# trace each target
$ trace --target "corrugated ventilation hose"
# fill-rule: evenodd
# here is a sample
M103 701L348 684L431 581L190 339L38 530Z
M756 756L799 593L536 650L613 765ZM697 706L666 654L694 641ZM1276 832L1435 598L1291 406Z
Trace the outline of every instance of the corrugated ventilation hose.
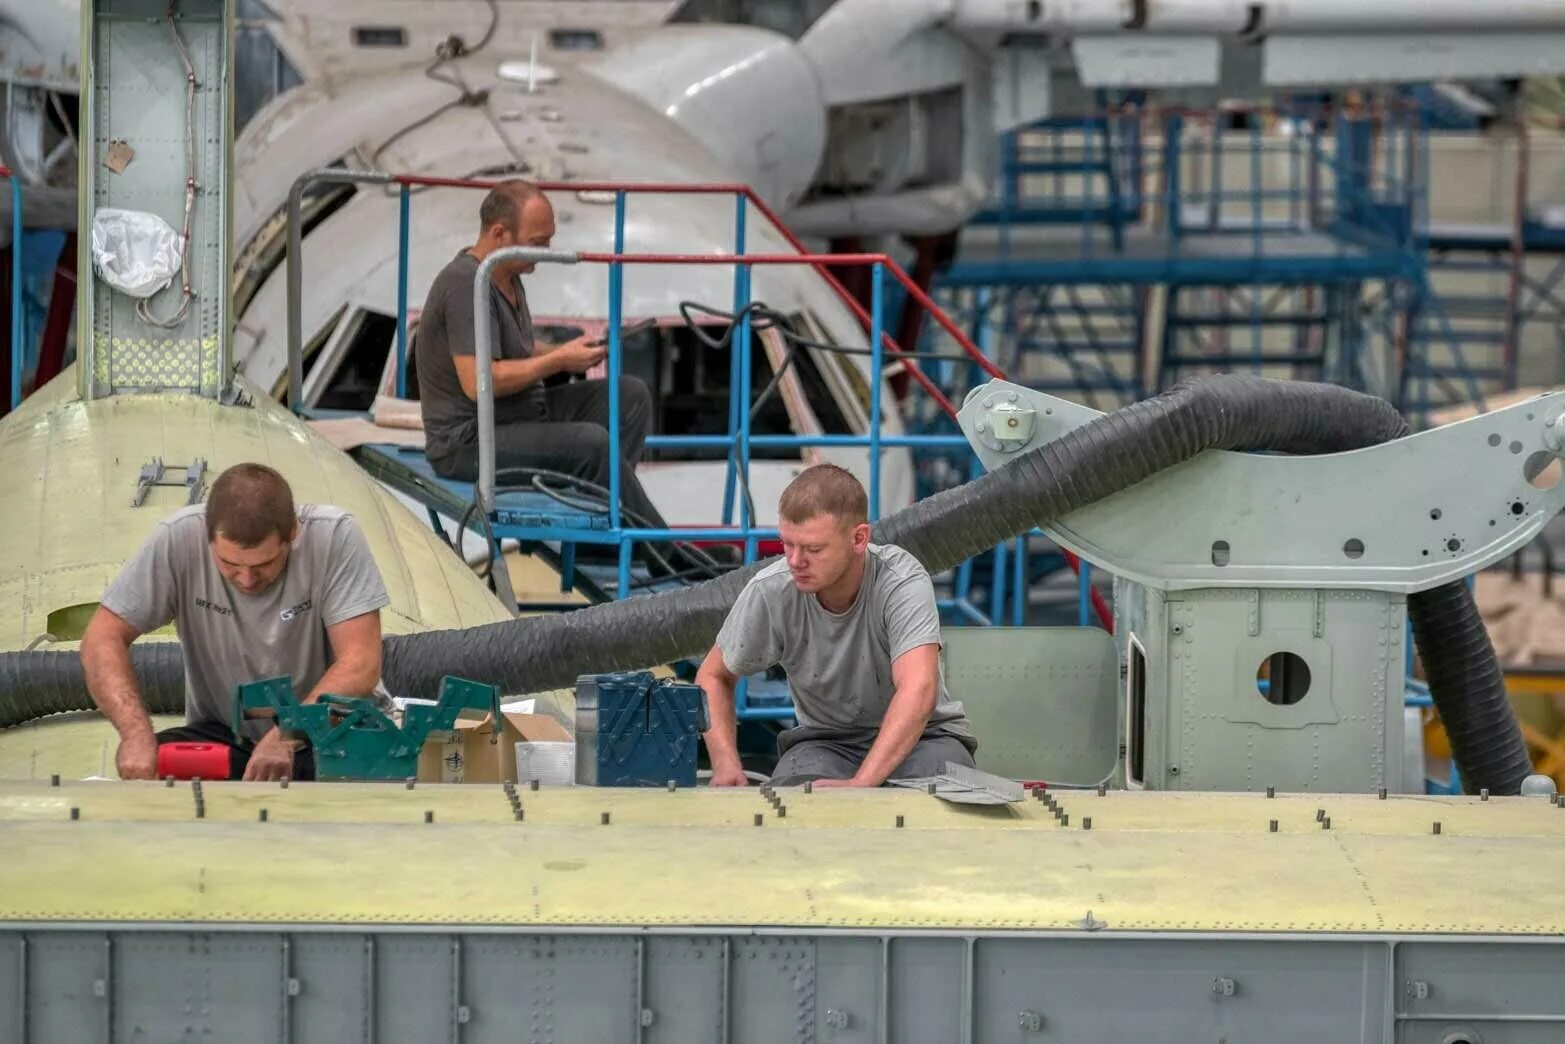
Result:
M878 523L873 539L908 549L934 574L1004 541L1133 485L1209 449L1317 454L1350 450L1402 437L1407 424L1388 402L1335 386L1227 375L1187 380L1164 394L1108 414L963 486L920 501ZM639 668L702 654L710 647L730 605L760 563L693 587L574 611L456 630L387 637L383 675L395 694L429 695L447 672L494 683L513 694L570 686L579 674ZM1442 715L1468 789L1514 795L1531 769L1491 643L1465 583L1457 582L1409 598L1409 608L1434 702ZM77 658L69 652L0 654L0 728L47 713L89 708ZM182 667L168 645L135 647L137 672L154 710L176 710L182 705Z

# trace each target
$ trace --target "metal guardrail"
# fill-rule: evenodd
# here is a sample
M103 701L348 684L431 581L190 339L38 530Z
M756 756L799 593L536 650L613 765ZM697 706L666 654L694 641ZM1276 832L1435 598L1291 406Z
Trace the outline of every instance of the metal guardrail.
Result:
M887 357L896 357L947 417L956 418L956 408L919 365L919 360L892 340L884 325L884 281L889 274L949 334L976 367L993 377L1006 376L892 259L881 254L825 255L809 253L770 207L745 185L664 183L537 182L540 190L614 194L615 240L611 254L513 247L486 258L474 283L474 307L481 317L488 306L485 288L496 260L529 260L539 263L600 263L609 269L609 530L578 535L580 539L617 546L619 590L628 590L634 542L742 537L746 560L754 560L758 540L777 537L775 530L755 526L746 502L736 496L736 473L747 471L753 446L863 446L870 451L870 516L880 516L880 451L887 446L968 446L959 435L881 435L881 380L870 380L870 423L868 435L752 435L742 396L750 385L750 318L742 314L739 333L732 341L732 397L728 435L665 435L648 438L648 446L731 449L723 499L723 526L646 529L621 525L620 389L621 281L625 265L734 265L734 312L743 314L750 303L750 276L753 265L809 265L870 330L870 371L879 375ZM288 256L285 263L288 298L288 405L299 413L304 389L302 310L302 207L307 189L319 183L358 183L399 186L398 313L396 320L396 387L401 397L407 387L407 285L413 188L494 188L493 180L319 169L298 177L288 197ZM624 211L630 194L730 194L736 198L733 255L624 254ZM494 510L496 494L496 469L493 442L493 354L487 322L476 323L479 430L479 479L474 490L480 510ZM752 206L799 254L747 254L747 212ZM865 311L828 266L870 266L873 270L872 307ZM1014 559L1014 573L997 550L991 617L980 623L1002 619L1003 583L1024 576L1022 555ZM1089 566L1070 561L1081 577L1081 619L1094 608L1105 626L1111 626L1110 613L1100 594L1088 588ZM496 586L507 603L513 602L502 559L496 562ZM1025 593L1017 589L1012 616L1020 621ZM958 598L958 612L976 619L973 607ZM737 506L740 526L729 526Z

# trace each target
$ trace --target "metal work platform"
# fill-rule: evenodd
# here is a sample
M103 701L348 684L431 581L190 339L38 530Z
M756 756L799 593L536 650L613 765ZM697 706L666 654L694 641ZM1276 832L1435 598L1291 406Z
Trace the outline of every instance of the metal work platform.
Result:
M1006 137L999 201L962 233L956 262L937 279L938 298L1017 380L1040 390L1060 392L1101 409L1124 405L1192 374L1246 370L1271 376L1330 380L1395 396L1400 334L1396 323L1425 280L1421 246L1412 231L1424 200L1416 111L1403 103L1336 110L1324 101L1295 101L1274 107L1228 106L1204 112L1105 101L1102 114L1091 119L1047 120Z
M438 531L441 527L434 512L460 520L474 502L474 484L437 476L421 449L393 444L364 444L350 452L356 461L378 481L423 503L432 514L431 522ZM548 530L599 530L608 528L608 515L569 506L542 492L508 491L496 495L491 517L500 526Z
M960 259L941 278L941 286L977 286L1009 280L1063 285L1139 281L1201 284L1303 281L1325 281L1351 274L1364 278L1395 278L1401 270L1399 261L1385 254L1308 229L1208 231L1204 223L1187 223L1179 235L1143 228L1125 230L1120 248L1114 249L1109 233L1096 229L1087 241L1080 232L1049 226L1030 226L1005 233L984 224L963 231Z
M970 456L966 441L950 429L957 410L925 372L887 333L885 300L888 287L897 287L931 316L933 323L958 342L960 364L995 377L1001 373L893 260L881 254L812 255L748 186L729 184L543 183L544 191L598 192L614 199L612 253L535 251L534 263L584 265L606 273L608 288L607 362L610 462L599 511L594 498L508 490L496 482L492 413L488 324L478 324L479 474L476 483L458 482L437 476L418 448L370 443L353 451L361 464L377 478L423 505L436 532L445 533L439 515L470 521L490 539L558 545L566 588L571 587L577 546L598 545L617 559L615 579L594 588L625 598L635 587L632 562L637 545L668 541L722 542L742 546L745 563L756 560L760 541L776 539L776 530L757 525L748 491L752 452L850 446L867 450L867 489L871 521L879 517L883 449L895 448ZM670 265L732 268L737 327L730 341L728 425L721 435L650 435L646 448L673 452L725 453L726 467L722 516L709 524L671 529L645 528L624 517L620 508L621 468L618 381L624 363L621 336L625 270ZM759 434L751 431L754 352L752 277L756 266L809 268L826 281L865 326L866 347L838 346L848 353L868 356L867 374L881 374L892 361L923 391L923 404L948 423L945 431L898 435L883 432L883 380L867 380L867 423L862 434ZM288 306L290 407L304 413L302 324L301 203L306 188L320 182L366 183L393 187L400 195L395 389L399 399L407 394L407 298L412 192L421 187L489 189L493 181L332 169L301 175L291 190ZM638 253L626 251L626 215L631 199L660 194L731 197L734 207L734 240L731 254ZM973 569L957 569L940 609L957 622L985 624L997 621L1011 574L1002 566L990 571L989 612L979 608L972 594ZM756 218L765 222L797 253L748 253L747 227ZM853 299L831 273L833 265L868 272L874 289L868 309ZM519 610L501 556L493 559L495 592L513 613Z
M917 791L775 791L780 809L757 791L518 789L520 823L501 787L205 784L202 820L187 784L0 785L0 831L14 882L0 901L0 1005L18 1042L218 1034L226 1041L344 1040L845 1041L1246 1040L1551 1041L1565 1026L1565 997L1557 988L1565 899L1538 884L1537 869L1565 859L1565 809L1547 799L1062 792L1004 807L953 806Z

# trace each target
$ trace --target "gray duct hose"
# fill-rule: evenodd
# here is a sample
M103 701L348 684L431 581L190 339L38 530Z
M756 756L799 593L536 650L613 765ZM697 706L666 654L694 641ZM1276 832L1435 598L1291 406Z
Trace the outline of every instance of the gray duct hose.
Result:
M1408 432L1404 419L1385 401L1335 386L1230 375L1189 380L1159 396L1104 416L967 484L926 499L879 522L873 539L905 547L935 574L1015 536L1101 499L1210 449L1316 454L1345 451L1399 438ZM383 671L388 688L399 694L432 694L445 673L496 683L511 694L570 686L578 675L648 666L702 654L709 648L737 594L762 562L715 580L673 592L609 603L567 613L454 630L390 637L385 641ZM1469 789L1515 794L1530 768L1493 650L1466 586L1457 582L1409 600L1420 648L1429 640L1450 643L1425 655L1431 693L1452 738L1453 750ZM26 717L85 706L80 687L71 706L17 707ZM15 723L8 690L0 688L0 726ZM178 673L165 664L156 685L165 685ZM38 656L75 657L64 653L34 653Z
M94 709L87 693L79 656L76 652L52 651L29 651L0 653L0 728L7 728L45 715ZM132 661L149 711L153 713L183 713L185 688L181 646L175 642L138 642L132 648Z
M1525 743L1506 694L1505 680L1485 626L1465 581L1458 581L1411 595L1408 601L1415 645L1421 656L1432 699L1438 709L1468 794L1485 788L1496 794L1515 795L1532 769Z

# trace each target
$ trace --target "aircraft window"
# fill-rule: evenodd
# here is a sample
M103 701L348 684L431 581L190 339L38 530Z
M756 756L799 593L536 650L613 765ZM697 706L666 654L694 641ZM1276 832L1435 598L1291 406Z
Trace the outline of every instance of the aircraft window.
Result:
M550 44L554 49L564 51L596 51L603 49L603 39L601 33L594 29L558 28L550 30Z
M234 110L236 134L242 130L258 111L279 94L303 82L303 78L278 47L272 35L271 24L277 21L277 16L258 0L242 0L236 13L234 47L235 91Z
M326 385L312 405L320 408L367 411L373 404L387 359L394 346L396 323L395 316L364 309L355 313L338 349L331 353L337 360Z
M360 47L392 47L399 48L407 46L407 36L404 28L397 26L354 26L353 31L354 45Z
M242 314L261 286L285 259L287 244L287 203L275 210L255 236L240 253L234 264L233 283L233 307L236 315ZM306 235L343 206L358 192L358 185L343 183L318 183L307 189L301 202L302 235ZM339 168L347 166L346 158L340 158L328 166Z
M830 0L688 0L670 21L678 23L714 22L748 24L785 34L795 39L799 39L830 6Z

